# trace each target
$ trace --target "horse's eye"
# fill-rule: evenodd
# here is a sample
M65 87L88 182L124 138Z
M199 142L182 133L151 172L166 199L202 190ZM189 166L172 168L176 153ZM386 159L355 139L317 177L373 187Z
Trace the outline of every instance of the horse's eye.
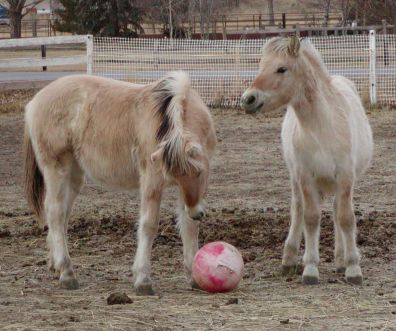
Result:
M287 68L285 67L280 67L277 69L277 73L285 73L287 70Z

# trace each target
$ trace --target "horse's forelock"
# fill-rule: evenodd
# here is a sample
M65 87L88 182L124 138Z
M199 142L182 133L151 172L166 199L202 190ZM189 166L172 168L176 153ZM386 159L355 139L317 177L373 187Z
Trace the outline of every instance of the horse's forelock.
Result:
M278 56L286 56L288 52L289 41L287 38L279 37L275 37L273 38L272 38L264 45L263 50L263 54L266 54L271 53Z
M163 147L164 148L163 159L163 163L166 171L171 173L188 174L194 171L199 170L199 165L191 160L189 158L185 150L185 140L180 138L166 141Z
M318 75L323 78L330 77L327 69L319 52L314 46L309 39L302 39L301 41L300 54L304 54L297 61L298 65L303 72L311 71L314 75ZM271 55L288 57L290 56L288 52L289 46L289 39L282 37L274 37L269 40L264 46L263 50L263 54L266 55L271 54ZM305 69L306 64L310 66L309 70Z

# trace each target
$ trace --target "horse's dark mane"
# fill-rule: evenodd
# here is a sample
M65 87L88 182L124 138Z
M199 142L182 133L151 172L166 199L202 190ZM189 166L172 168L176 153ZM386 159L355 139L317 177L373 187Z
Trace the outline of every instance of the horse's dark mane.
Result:
M167 171L175 171L188 172L191 167L184 152L185 142L185 134L183 124L184 111L182 99L185 98L185 94L191 86L187 75L181 72L175 72L166 77L158 82L154 89L154 95L156 103L155 109L155 113L159 118L159 125L156 134L156 139L163 147L163 161Z
M166 80L161 80L156 87L154 91L157 104L155 108L156 112L159 116L160 120L160 124L157 130L156 135L157 142L161 142L169 133L171 129L172 125L170 117L167 111L174 95L169 87ZM167 79L173 79L171 76Z

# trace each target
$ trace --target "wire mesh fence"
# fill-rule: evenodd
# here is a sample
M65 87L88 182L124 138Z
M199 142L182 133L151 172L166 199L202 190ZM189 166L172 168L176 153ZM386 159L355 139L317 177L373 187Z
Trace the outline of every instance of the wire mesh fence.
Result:
M111 38L94 38L92 58L92 70L93 74L136 83L147 84L164 76L167 72L175 70L183 70L189 73L193 87L197 90L208 105L227 107L239 105L240 96L249 85L257 74L262 48L266 40L227 40L143 39ZM370 60L369 35L347 35L345 36L334 36L312 37L311 41L322 55L325 62L332 74L343 75L354 81L363 99L368 101L370 97L370 87L373 83L372 75L376 76L377 102L382 105L396 105L396 35L382 35L374 36L376 43L375 59L378 63L375 72L370 74Z
M396 35L378 35L376 39L376 73L377 95L378 104L396 105Z

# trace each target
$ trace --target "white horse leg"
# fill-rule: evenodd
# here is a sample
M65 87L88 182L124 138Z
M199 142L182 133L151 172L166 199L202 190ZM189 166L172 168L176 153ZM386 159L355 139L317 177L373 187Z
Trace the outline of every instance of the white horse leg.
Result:
M72 265L67 246L67 219L70 214L71 206L78 192L71 190L70 174L68 170L64 169L56 169L48 167L44 167L44 178L46 186L46 194L44 203L45 209L46 221L48 225L48 231L47 242L50 248L49 263L50 268L60 275L59 279L61 287L68 289L77 289L79 285L73 271Z
M192 219L188 214L185 207L184 203L181 198L179 198L178 209L178 226L182 240L183 244L183 248L184 264L187 276L190 282L192 287L196 288L198 287L192 278L192 265L194 257L198 249L199 223L199 221Z
M304 206L304 227L305 247L305 251L303 259L304 265L304 269L302 279L303 283L309 285L317 284L319 281L319 273L318 269L319 257L319 246L320 224L320 199L317 191L311 183L304 183L302 186Z
M333 212L334 230L335 242L334 255L335 259L336 271L338 273L345 273L344 252L344 247L342 237L342 233L340 225L337 218L337 201L335 198L333 205Z
M282 261L282 270L283 274L288 274L296 271L296 267L298 264L298 253L300 246L302 237L303 227L303 203L300 189L297 182L292 179L292 187L291 210L291 222L288 235L285 244Z
M160 203L162 191L162 184L152 180L146 175L145 177L141 182L141 203L139 224L138 233L138 242L137 249L133 266L134 281L134 285L137 295L154 295L151 278L151 257L152 245L158 230Z
M345 275L348 282L358 285L362 284L363 279L360 266L359 267L360 257L356 244L356 224L352 201L353 185L350 181L347 180L339 185L336 196L337 206L337 220L340 226L344 248Z

